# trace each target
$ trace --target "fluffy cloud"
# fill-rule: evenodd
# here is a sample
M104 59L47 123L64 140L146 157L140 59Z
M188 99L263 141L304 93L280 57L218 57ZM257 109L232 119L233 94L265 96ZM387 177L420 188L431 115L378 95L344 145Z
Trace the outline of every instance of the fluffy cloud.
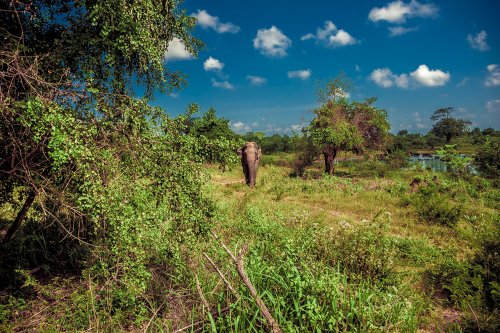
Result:
M234 86L232 84L227 81L217 81L217 80L212 78L212 86L215 87L222 88L228 90L233 90L234 88Z
M197 24L206 29L210 28L219 33L237 33L240 31L240 27L231 23L221 23L218 17L212 16L205 10L198 10L197 13L192 13L191 16L197 19Z
M370 79L380 86L386 88L392 87L394 85L401 88L407 88L409 84L409 78L407 74L396 75L392 73L392 71L388 68L380 68L382 69L377 69L372 72L370 76Z
M259 50L263 55L270 57L283 57L287 55L286 51L292 44L291 40L278 29L274 25L269 29L259 29L256 36L253 41L253 45L255 49Z
M451 76L448 72L444 72L440 70L430 70L427 65L420 65L415 71L410 74L413 79L421 84L425 86L430 87L442 86L448 82Z
M393 27L389 27L388 29L390 33L389 35L390 37L394 37L402 35L410 32L418 30L418 27L406 28L408 27L399 26L395 26Z
M309 33L301 37L301 40L305 40L314 39L322 43L328 47L340 47L355 44L359 42L347 32L341 29L339 30L332 21L325 21L324 28L317 28L316 34Z
M433 17L437 15L438 11L438 7L431 3L426 4L422 4L415 0L412 0L408 3L398 0L390 3L386 6L380 8L376 7L371 10L369 14L369 19L374 22L381 21L386 21L392 23L401 23L405 22L407 18L420 17Z
M500 69L497 64L491 64L487 66L487 69L489 73L485 81L485 86L490 87L496 86L500 85Z
M235 123L232 123L231 121L230 125L234 131L235 131L238 133L246 133L250 131L251 131L251 127L248 125L240 121L239 121Z
M470 46L474 49L476 49L482 52L489 50L489 46L486 41L487 35L487 34L484 30L474 35L470 34L467 36L467 40Z
M492 100L487 102L486 104L486 108L487 112L494 113L500 113L500 99L496 99L498 100Z
M403 73L399 75L394 74L389 68L382 68L376 69L370 74L370 79L378 85L385 88L389 88L395 86L406 89L412 85L416 86L421 85L431 87L441 86L447 83L451 76L448 72L444 72L440 70L430 70L427 65L420 65L415 71L408 74Z
M188 60L193 58L191 54L187 51L185 46L179 38L175 37L169 43L164 57L166 61L184 60Z
M247 79L252 85L259 86L264 84L267 82L267 78L257 76L249 75L248 74Z
M217 59L214 58L210 56L204 63L203 65L205 70L208 71L220 71L223 69L224 65L224 64Z
M288 78L298 78L302 80L306 80L307 79L311 76L312 72L310 69L306 69L308 70L303 70L289 71L288 74Z

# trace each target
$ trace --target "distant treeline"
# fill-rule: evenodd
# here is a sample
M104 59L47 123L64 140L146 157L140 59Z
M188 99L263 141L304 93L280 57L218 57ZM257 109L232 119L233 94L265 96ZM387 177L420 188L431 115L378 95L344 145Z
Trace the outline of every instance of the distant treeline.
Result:
M406 130L402 130L395 134L390 134L390 139L387 143L387 150L391 152L399 150L403 151L412 152L422 150L433 150L443 146L446 142L446 138L438 136L431 131L426 134L414 133L410 133ZM264 153L269 154L280 152L293 152L300 151L303 146L304 139L302 135L296 133L289 135L285 134L283 135L277 134L267 135L262 132L248 132L242 136L245 141L254 141L260 145ZM490 128L481 129L477 127L472 130L461 135L452 138L450 143L457 144L460 149L464 149L471 148L482 145L486 142L488 138L495 140L500 139L500 131Z
M262 132L249 132L242 136L245 141L253 141L257 143L262 149L265 154L271 154L279 152L291 152L295 151L300 150L301 143L303 139L300 135L296 134L288 135L273 134L269 136Z
M446 144L446 138L438 136L431 131L426 134L414 133L410 133L406 130L402 130L395 135L391 134L392 142L388 143L388 150L393 151L400 150L405 151L432 150L440 147ZM452 138L450 143L455 144L461 149L465 149L485 144L488 138L496 140L500 138L500 131L491 128L481 129L477 127L472 130L461 135Z

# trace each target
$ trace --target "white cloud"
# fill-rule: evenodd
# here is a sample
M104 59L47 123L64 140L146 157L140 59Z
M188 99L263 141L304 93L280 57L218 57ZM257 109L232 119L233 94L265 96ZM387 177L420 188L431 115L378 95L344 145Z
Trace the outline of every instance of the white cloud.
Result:
M287 55L286 50L292 45L292 41L277 28L273 26L269 29L259 29L256 36L253 41L253 45L255 49L259 50L264 55L270 57L283 57Z
M197 23L202 27L206 29L210 28L219 33L237 33L240 31L240 27L232 23L221 23L218 17L212 16L205 10L200 10L198 9L197 13L192 13L191 16L197 19Z
M360 72L361 70L360 66L356 64L355 66L355 70L356 72Z
M227 81L217 81L217 80L212 78L212 86L215 87L221 88L229 90L233 90L234 88L234 86L230 83Z
M414 31L418 30L418 27L414 27L410 28L401 26L395 26L393 27L388 27L388 29L390 33L389 37L394 37L398 36Z
M498 100L492 100L487 102L486 104L486 108L487 112L494 113L500 113L500 99L496 99Z
M309 33L301 37L301 41L312 39L322 42L325 46L330 47L340 47L355 44L359 42L347 32L342 29L339 30L332 21L325 21L323 28L316 28L316 34Z
M252 85L259 86L264 84L267 82L267 78L257 76L249 75L248 74L247 79Z
M386 88L392 87L394 85L401 88L408 88L409 84L409 78L407 74L396 75L392 73L392 71L388 68L381 68L373 71L370 76L370 79L380 86Z
M403 73L398 75L393 73L389 68L381 68L373 70L369 78L380 87L389 88L394 86L405 89L414 86L416 87L420 85L431 87L441 86L448 82L451 76L448 72L444 72L440 70L430 70L427 65L421 65L414 71L409 74Z
M232 123L231 121L230 125L233 129L235 131L239 133L246 133L250 131L251 131L251 127L248 125L240 121L239 121L235 123Z
M448 72L444 72L440 70L430 70L427 65L420 65L415 71L410 74L413 79L421 84L425 86L430 87L442 86L448 82L451 76Z
M394 78L396 86L404 89L408 88L409 84L409 76L406 74L403 74L399 75L395 75L395 78Z
M302 80L306 80L307 79L311 76L312 72L310 69L306 69L308 70L303 70L289 71L288 74L288 78L298 78Z
M377 69L372 72L370 76L370 79L380 86L386 88L393 86L394 82L393 81L393 75L391 70L387 68L380 68L382 69Z
M476 49L482 52L489 50L489 46L486 41L487 35L487 34L484 30L474 35L470 34L467 36L467 40L470 46L474 49Z
M165 60L169 61L182 60L188 60L193 59L193 56L187 51L185 46L179 38L175 37L169 42L167 49L164 56Z
M374 7L369 14L369 19L374 22L381 21L386 21L392 23L401 23L405 22L407 18L420 17L435 17L438 12L438 7L431 3L426 4L422 4L415 0L412 0L408 3L398 0L390 3L385 7L377 8L379 7Z
M357 40L350 35L350 34L345 31L341 29L336 34L329 37L329 45L333 47L337 47L355 44L357 43Z
M500 69L497 64L491 64L486 67L489 73L489 74L486 79L484 84L488 87L496 86L500 85Z
M225 64L219 61L219 60L214 58L210 56L204 63L203 65L205 70L208 71L220 71L223 69L224 65Z

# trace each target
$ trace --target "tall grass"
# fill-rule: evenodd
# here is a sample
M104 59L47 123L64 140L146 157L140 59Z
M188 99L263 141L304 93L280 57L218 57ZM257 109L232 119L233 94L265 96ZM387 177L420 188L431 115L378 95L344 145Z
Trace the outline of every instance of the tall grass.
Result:
M247 244L249 249L243 258L248 277L284 332L365 332L478 331L493 332L500 327L494 318L498 317L498 229L498 190L487 181L476 177L468 180L454 179L425 170L382 171L382 167L371 171L372 162L349 162L336 168L340 176L323 176L320 170L312 170L307 178L290 178L289 156L269 156L259 171L256 189L250 190L244 185L242 172L237 168L223 174L215 168L208 168L213 180L202 189L217 203L217 214L213 228L230 250L236 253ZM150 267L151 284L136 303L125 306L115 301L121 298L106 292L106 280L99 286L84 278L63 278L47 283L34 280L25 272L18 272L19 284L26 284L23 295L5 297L0 294L0 330L77 331L85 330L111 332L129 331L170 332L183 328L188 332L264 332L267 327L258 307L239 277L233 264L218 240L208 237L175 252L177 266L168 267L159 265ZM459 215L446 216L441 213L456 205L460 207ZM422 180L417 189L409 185L415 177ZM216 267L235 291L233 293L214 268ZM36 323L29 322L29 318L36 314ZM433 220L435 211L443 220ZM451 319L449 312L458 314Z

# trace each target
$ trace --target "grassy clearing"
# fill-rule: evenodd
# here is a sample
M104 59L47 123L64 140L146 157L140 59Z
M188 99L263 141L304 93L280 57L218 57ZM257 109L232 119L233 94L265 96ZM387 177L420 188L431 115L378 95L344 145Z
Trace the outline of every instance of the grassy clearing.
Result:
M423 170L384 170L372 162L340 163L335 177L322 176L318 165L307 172L306 179L289 177L291 155L265 156L259 172L256 190L247 189L239 167L222 174L216 167L206 166L212 178L203 190L217 204L218 212L213 229L234 254L248 245L244 258L245 269L259 294L284 332L450 332L471 331L494 332L498 327L498 247L499 224L498 213L498 190L479 178L461 180ZM131 304L114 304L105 286L82 278L36 281L25 274L22 296L4 296L0 310L0 323L5 331L29 329L39 331L131 331L172 332L183 328L189 332L265 332L266 323L223 248L217 240L209 236L180 252L185 254L178 267L151 267L152 283L141 300ZM414 178L422 180L416 187L409 186Z

